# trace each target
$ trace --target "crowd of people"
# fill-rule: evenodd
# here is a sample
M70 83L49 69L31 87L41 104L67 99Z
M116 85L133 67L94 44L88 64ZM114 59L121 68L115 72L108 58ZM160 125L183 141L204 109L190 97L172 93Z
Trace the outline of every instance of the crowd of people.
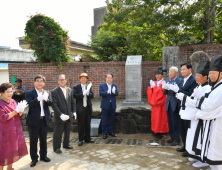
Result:
M66 86L67 80L64 74L59 75L58 80L59 86L51 92L44 90L46 80L44 76L39 75L34 78L34 89L26 91L25 87L21 85L21 79L17 80L15 93L13 90L14 88L11 83L4 83L0 85L0 90L2 97L0 101L0 170L3 170L4 166L7 166L7 170L13 170L12 164L28 154L27 148L20 120L20 118L23 114L25 108L28 106L29 110L27 115L26 122L28 129L30 144L30 152L31 162L30 167L36 166L39 157L41 161L48 162L52 161L47 156L47 134L51 116L49 106L52 106L54 113L54 121L55 127L53 135L53 149L55 153L60 154L62 153L61 146L63 132L64 133L63 144L63 148L68 149L73 149L72 145L69 145L71 121L73 117L78 121L78 131L79 139L78 146L82 146L85 143L94 143L90 136L90 127L92 112L92 105L91 100L94 96L92 88L92 83L87 83L89 77L86 73L82 73L79 77L80 83L73 87L73 90ZM117 85L113 83L113 74L106 74L106 82L100 85L99 89L99 93L102 98L101 102L102 116L102 129L103 139L105 140L109 135L113 137L117 136L113 131L114 122L115 118L116 102L115 96L118 96L118 92ZM12 98L16 93L25 93L25 99L17 103ZM40 143L39 156L37 146L38 139ZM77 102L73 102L75 98Z
M210 166L211 170L222 170L222 142L220 133L222 129L222 56L213 56L211 62L207 60L200 61L197 68L195 78L192 74L192 65L189 63L185 63L181 64L181 73L184 78L182 79L178 77L178 67L172 66L169 70L169 78L164 82L163 75L164 70L159 66L156 71L156 77L157 81L150 80L150 87L147 88L147 93L148 101L152 108L151 113L151 130L153 131L153 135L159 135L162 139L166 139L166 135L169 131L170 139L166 141L172 145L170 146L176 146L180 144L182 138L183 147L175 149L179 152L183 152L182 157L189 157L188 160L192 162L194 167L199 168ZM201 58L208 57L206 53L200 52Z
M189 157L189 161L194 162L193 166L198 168L208 166L213 170L222 170L222 142L220 133L222 128L222 56L214 56L211 61L201 61L197 68L195 78L192 74L192 66L189 62L181 64L181 73L184 78L182 79L178 77L178 67L172 66L169 70L169 79L163 80L163 72L167 72L162 67L158 67L155 73L157 81L150 81L150 85L147 89L148 102L152 106L151 113L151 128L154 137L158 135L163 139L167 139L167 133L169 133L170 139L166 141L173 146L178 146L182 138L183 147L177 149L178 152L183 152L181 156ZM74 149L69 143L71 121L73 118L77 119L79 140L78 146L82 146L85 143L94 143L90 136L90 125L92 113L92 105L91 100L94 96L92 83L88 82L89 77L86 73L82 73L79 77L80 83L74 86L73 90L66 86L67 82L67 77L63 74L58 76L58 86L51 92L44 90L46 80L44 76L39 75L34 78L34 89L26 91L19 78L17 81L16 93L25 93L25 99L17 103L12 98L15 94L13 85L10 83L4 83L0 85L0 90L2 97L0 101L0 170L7 166L7 170L13 170L12 164L28 154L27 148L20 120L25 108L29 108L26 121L28 128L30 147L31 167L36 166L39 157L41 161L48 162L52 161L47 156L47 134L51 116L49 106L52 106L54 113L54 121L55 127L53 135L53 149L56 154L62 154L61 145L66 149ZM113 74L107 74L105 83L100 84L99 89L99 93L101 97L102 121L102 132L104 141L109 136L116 137L113 128L115 119L116 101L116 97L118 93L117 85L113 83ZM40 140L40 148L38 156L37 144ZM208 84L209 80L210 79L211 85ZM201 54L206 56L206 53ZM64 132L63 142L62 138Z

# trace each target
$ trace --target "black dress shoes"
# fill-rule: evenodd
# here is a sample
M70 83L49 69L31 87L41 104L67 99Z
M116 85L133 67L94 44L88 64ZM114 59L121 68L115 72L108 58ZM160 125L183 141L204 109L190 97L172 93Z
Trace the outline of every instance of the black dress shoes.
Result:
M79 141L78 144L78 146L82 146L83 142L84 141Z
M106 139L107 138L107 134L105 135L103 135L103 139Z
M167 140L167 143L171 143L175 140L173 139L169 139L171 140Z
M94 143L94 141L90 140L91 141L85 140L85 143Z
M171 146L175 146L179 145L180 142L174 141L171 143Z
M59 149L61 148L57 148L54 152L58 154L61 154L63 152Z
M32 160L31 165L30 163L30 167L34 167L38 161L39 160Z
M185 157L189 157L189 155L187 151L186 151L184 152L183 152L182 156Z
M184 146L180 148L175 149L179 152L185 152L186 151Z
M40 157L40 160L46 162L50 162L51 160L47 157Z
M64 147L63 145L63 148L68 149L73 149L73 147L69 145Z
M113 133L108 133L109 135L113 137L117 137L117 135Z

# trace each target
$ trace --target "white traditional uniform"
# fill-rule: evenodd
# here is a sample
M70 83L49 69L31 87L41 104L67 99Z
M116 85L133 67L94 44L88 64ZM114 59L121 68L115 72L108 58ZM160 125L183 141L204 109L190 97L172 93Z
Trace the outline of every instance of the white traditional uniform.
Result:
M222 170L222 79L221 81L216 84L215 84L214 88L211 92L208 97L203 98L202 97L203 101L202 103L200 99L200 109L202 109L197 112L196 117L198 119L202 119L206 121L203 125L203 130L204 130L202 138L201 153L201 160L211 165L211 169L214 170Z
M198 101L196 97L193 94L189 97L187 96L183 98L182 103L182 108L179 113L181 117L181 119L187 120L191 120L190 122L190 126L188 129L187 134L186 147L185 145L186 150L189 154L190 157L200 160L200 156L196 155L193 149L194 138L196 130L199 120L195 120L196 114L199 110L197 107ZM209 83L204 83L203 86L199 87L201 94L201 96L204 96L206 92L207 93L211 91L211 87L207 84ZM185 107L184 111L183 108L183 107ZM200 121L202 121L201 119Z

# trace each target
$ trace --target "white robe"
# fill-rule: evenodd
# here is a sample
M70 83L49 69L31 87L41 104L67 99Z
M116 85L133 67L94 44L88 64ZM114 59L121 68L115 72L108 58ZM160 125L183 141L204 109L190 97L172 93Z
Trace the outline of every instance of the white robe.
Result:
M200 159L200 156L196 155L194 151L193 150L193 143L196 130L197 126L199 122L199 120L195 120L196 114L197 113L199 109L196 108L198 104L198 101L196 97L195 98L193 94L192 93L191 97L186 96L185 109L185 110L180 109L180 113L181 119L190 120L190 128L188 128L187 134L187 138L185 147L187 152L189 153L190 157L201 160ZM206 92L207 93L211 91L211 87L209 85L205 85L200 89L201 95L202 96L204 96ZM201 149L200 147L199 149ZM200 144L200 141L199 142Z
M221 165L222 163L222 85L220 85L212 91L208 97L209 98L205 98L203 102L199 111L197 112L196 117L197 119L201 119L205 120L204 128L203 141L201 148L201 161L206 162L211 165Z

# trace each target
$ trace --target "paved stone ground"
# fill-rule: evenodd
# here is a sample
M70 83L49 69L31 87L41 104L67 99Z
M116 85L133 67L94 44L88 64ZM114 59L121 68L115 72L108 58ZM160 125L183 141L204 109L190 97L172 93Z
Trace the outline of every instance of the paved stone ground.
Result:
M191 163L186 158L182 157L180 153L175 150L178 147L172 147L168 145L166 141L169 137L165 140L160 140L160 138L151 136L151 134L134 134L132 135L118 134L118 137L114 138L109 136L106 140L102 140L102 134L98 137L92 137L96 144L84 144L80 147L77 145L78 141L77 137L78 137L77 133L71 133L71 140L70 144L75 148L71 150L61 149L63 153L59 155L53 152L52 145L52 133L48 133L48 156L52 161L48 163L42 162L40 160L34 168L30 168L29 163L30 165L31 160L29 154L14 164L13 166L15 170L83 170L135 170L133 169L142 170L194 170L197 168L193 168ZM27 146L29 149L29 143L28 134L26 131L25 134ZM160 144L160 146L150 146L149 143L151 142L156 142Z

